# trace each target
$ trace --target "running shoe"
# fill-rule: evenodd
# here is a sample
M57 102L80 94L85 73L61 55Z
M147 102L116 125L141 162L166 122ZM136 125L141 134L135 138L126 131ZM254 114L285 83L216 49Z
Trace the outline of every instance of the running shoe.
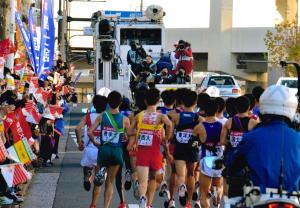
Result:
M186 186L187 185L183 184L179 187L179 201L181 205L182 206L186 206L187 202L187 191Z
M196 201L198 202L195 202L194 208L201 208L201 206L200 201Z
M167 204L166 208L175 208L175 201L176 200L173 199L169 200L169 202Z
M91 203L90 208L96 208L96 205L92 205Z
M140 199L139 204L139 208L147 208L147 200L145 196L142 196Z
M138 182L136 179L133 184L133 194L135 199L138 200L139 200L140 196L139 195L138 186Z
M127 169L125 173L125 185L124 183L125 190L129 190L131 188L132 184L131 170Z
M100 186L105 182L107 174L107 169L106 167L102 167L95 175L94 182L95 186Z
M166 181L163 181L160 186L159 196L162 197L164 196L165 190L167 190L167 185Z
M84 174L84 183L83 181L84 188L86 191L90 191L91 187L91 183L90 178L92 174L92 171L90 170L85 170L86 172Z
M190 202L188 201L186 204L185 208L192 208L192 206Z
M198 180L195 184L194 190L196 191L193 192L192 199L193 201L197 201L199 197L199 189L198 191L199 187L199 183Z
M122 203L120 203L118 207L119 208L127 208L126 203L124 202Z

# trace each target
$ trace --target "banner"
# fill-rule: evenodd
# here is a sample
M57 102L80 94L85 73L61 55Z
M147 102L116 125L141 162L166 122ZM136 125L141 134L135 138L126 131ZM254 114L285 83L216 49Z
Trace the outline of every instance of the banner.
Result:
M54 53L55 35L55 31L53 15L52 10L52 0L44 0L43 8L42 21L41 33L40 52L40 62L38 72L39 76L40 75L45 71L50 70L52 70L52 65L54 58Z
M31 46L33 50L32 50L35 63L35 68L34 66L35 72L36 75L39 70L39 61L40 49L40 45L38 45L38 41L36 29L36 25L34 19L32 9L32 7L30 7L28 15L28 22L29 26L30 38Z
M30 39L28 32L25 28L23 22L22 22L19 14L16 10L15 12L15 16L20 30L26 47L28 55L30 59L31 63L33 66L34 68L35 64L33 56L31 44Z
M28 142L26 138L23 138L23 139L19 141L12 146L7 149L8 153L8 157L12 159L17 162L19 162L23 164L26 164L36 159L36 155L33 153Z

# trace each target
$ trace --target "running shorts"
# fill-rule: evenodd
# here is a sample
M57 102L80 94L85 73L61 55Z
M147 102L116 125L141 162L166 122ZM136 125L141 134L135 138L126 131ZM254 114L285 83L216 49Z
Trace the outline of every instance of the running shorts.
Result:
M200 169L201 173L209 177L213 177L211 178L218 177L222 177L222 170L215 170L210 168L204 163L204 159L201 159L200 164Z
M189 147L185 147L177 145L175 145L174 150L173 156L175 160L182 160L186 162L187 163L194 163L198 161L198 149Z
M89 145L85 147L83 153L82 158L80 163L82 167L88 167L92 168L92 167L96 166L97 163L98 149L97 147L90 145Z
M162 162L163 158L162 154L158 151L158 152L149 151L145 150L138 150L137 152L136 159L137 157L136 165L139 166L144 166L148 167L153 170L156 171L160 170L163 166Z
M111 146L107 145L103 145L99 147L98 154L97 162L100 166L100 167L104 166L108 167L109 166L119 165L123 165L124 160L123 157L123 151L122 146L118 147Z

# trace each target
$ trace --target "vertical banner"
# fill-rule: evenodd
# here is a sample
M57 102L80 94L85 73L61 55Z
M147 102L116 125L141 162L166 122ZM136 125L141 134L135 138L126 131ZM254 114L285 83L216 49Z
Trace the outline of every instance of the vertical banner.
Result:
M28 20L30 36L30 40L31 46L33 50L32 50L35 63L35 68L34 66L35 72L36 75L39 70L39 66L40 60L39 62L40 49L40 45L38 43L37 33L36 30L36 26L33 15L32 7L30 7L28 15Z
M35 62L33 56L31 44L30 38L28 32L25 28L23 22L22 22L19 14L16 10L15 12L15 16L20 30L26 47L28 55L30 59L31 63L33 67L35 66Z
M55 35L55 31L53 15L52 10L52 0L44 0L43 8L42 21L41 33L40 52L40 61L38 73L40 75L45 71L51 70L54 57L54 53Z

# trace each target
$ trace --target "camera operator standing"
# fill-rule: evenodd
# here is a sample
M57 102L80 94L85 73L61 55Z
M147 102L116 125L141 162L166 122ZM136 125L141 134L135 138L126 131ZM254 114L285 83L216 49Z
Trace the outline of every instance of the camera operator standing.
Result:
M192 51L190 43L187 42L183 40L180 40L178 43L178 48L177 46L175 56L178 60L178 62L176 68L175 73L179 73L179 69L185 69L185 74L189 76L191 75L193 68L193 60Z
M139 66L142 62L144 58L145 59L147 55L145 51L142 46L134 41L131 41L130 45L131 47L127 54L127 63L132 66L131 67L132 72L137 76L139 72L138 71ZM133 80L133 78L131 75L131 80Z

